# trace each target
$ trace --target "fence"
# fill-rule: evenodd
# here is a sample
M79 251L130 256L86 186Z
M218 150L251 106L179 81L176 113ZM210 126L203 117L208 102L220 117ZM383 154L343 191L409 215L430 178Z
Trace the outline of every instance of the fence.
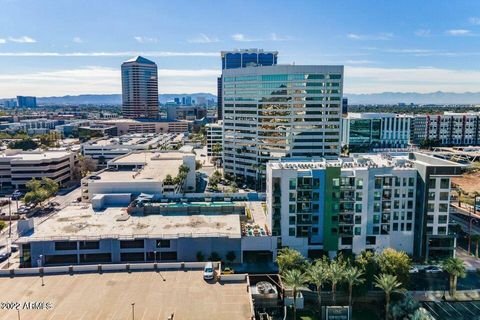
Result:
M197 269L203 269L205 265L205 262L178 262L174 263L148 263L114 264L83 265L57 266L33 268L4 269L0 270L0 277L29 276L37 276L51 274L70 274L74 273L101 272L147 271L164 270L174 270ZM214 262L214 267L218 267L220 262ZM245 275L243 275L243 279L245 279Z

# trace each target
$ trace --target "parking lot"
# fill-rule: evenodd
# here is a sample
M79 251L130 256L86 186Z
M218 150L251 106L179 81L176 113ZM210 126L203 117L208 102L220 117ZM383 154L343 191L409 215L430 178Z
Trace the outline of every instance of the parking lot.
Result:
M457 320L476 320L480 319L480 301L471 301L467 302L425 302L421 305L434 316L438 320L456 319Z
M48 276L44 277L44 287L39 277L0 278L1 302L20 302L20 319L38 320L47 319L132 319L132 302L134 306L135 319L167 319L174 312L174 319L248 319L250 315L249 295L245 283L209 283L203 280L202 271L170 271L158 273L148 272L90 274L62 275ZM53 307L49 310L24 310L24 302L28 303L35 302L50 303ZM0 310L0 320L18 319L18 310Z

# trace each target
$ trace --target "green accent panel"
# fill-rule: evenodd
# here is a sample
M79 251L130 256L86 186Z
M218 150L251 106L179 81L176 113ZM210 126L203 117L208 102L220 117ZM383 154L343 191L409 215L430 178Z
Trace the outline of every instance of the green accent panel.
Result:
M324 214L324 238L323 243L325 251L338 251L338 227L339 205L340 199L334 196L335 193L339 193L340 189L339 185L335 186L334 181L335 180L339 181L341 171L340 167L327 167L325 171L325 175ZM337 217L336 221L332 221L332 217ZM336 230L336 232L332 231Z

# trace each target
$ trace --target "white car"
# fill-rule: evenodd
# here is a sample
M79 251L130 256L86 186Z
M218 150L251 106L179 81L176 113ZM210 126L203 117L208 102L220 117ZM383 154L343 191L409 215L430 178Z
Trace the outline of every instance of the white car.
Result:
M205 280L209 280L214 279L214 272L213 263L211 262L207 262L204 268L203 277Z
M435 266L434 266L428 266L424 268L424 271L427 273L440 273L444 271L439 267Z
M419 269L417 267L413 266L411 268L410 266L409 273L418 273L419 271Z

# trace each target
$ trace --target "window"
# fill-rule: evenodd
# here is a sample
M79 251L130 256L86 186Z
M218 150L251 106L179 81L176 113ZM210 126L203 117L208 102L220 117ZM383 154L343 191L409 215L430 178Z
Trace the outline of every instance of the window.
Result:
M408 178L408 186L413 187L415 183L415 179L412 177L410 178Z
M374 212L379 212L381 211L381 207L380 203L376 202L374 204Z
M297 179L290 179L289 182L289 189L291 190L295 190L296 188L297 183Z
M447 201L449 197L449 193L447 192L440 192L440 200L445 201Z
M376 243L376 237L372 236L367 236L366 239L366 245L375 245Z
M356 185L357 189L362 189L363 187L363 179L359 178L357 179L356 180Z
M55 242L55 250L59 251L64 250L77 250L77 242L65 241L61 241L59 242Z
M174 252L161 252L160 255L160 259L163 261L173 261L177 260L177 253L176 251Z
M354 230L354 234L357 235L361 235L361 227L355 227Z
M381 198L381 193L377 191L375 191L374 194L374 200L380 200Z
M291 225L295 225L296 217L294 216L290 216L289 219L289 224Z
M375 189L380 189L382 186L382 178L375 178Z
M439 215L438 218L438 223L444 224L447 223L447 215Z
M413 216L413 213L411 212L407 212L407 220L411 220Z
M406 223L406 231L411 231L412 229L412 223Z
M355 212L359 213L360 212L362 211L362 205L361 203L359 204L355 204Z
M427 210L427 212L434 212L435 208L435 207L434 203L428 203Z
M433 189L434 188L436 187L436 179L432 178L430 178L429 181L428 187Z
M428 200L435 200L435 197L436 193L434 192L429 192L428 195Z
M359 215L355 216L355 224L361 224L361 216L357 216Z
M295 213L296 211L296 205L294 204L290 204L289 207L289 213Z
M447 178L442 178L440 181L440 188L443 189L449 189L450 187L450 180Z
M289 236L295 236L295 228L289 228Z
M448 207L449 205L444 203L440 203L442 204L439 204L439 212L448 212Z
M380 228L378 226L374 226L373 229L373 234L378 235L380 232Z
M289 193L289 201L295 201L296 200L296 196L295 193Z
M81 241L79 242L80 248L80 250L90 250L99 249L99 241Z
M122 249L127 248L125 249L132 248L144 248L144 241L143 239L141 240L124 240L120 241L120 248Z
M158 247L156 248L170 248L170 240L157 240L156 246Z
M443 235L447 233L447 231L446 227L438 227L438 228L437 230L439 235Z
M380 216L378 215L374 215L373 218L373 223L378 224L380 220Z
M393 230L394 231L398 231L398 223L393 223L392 231Z

